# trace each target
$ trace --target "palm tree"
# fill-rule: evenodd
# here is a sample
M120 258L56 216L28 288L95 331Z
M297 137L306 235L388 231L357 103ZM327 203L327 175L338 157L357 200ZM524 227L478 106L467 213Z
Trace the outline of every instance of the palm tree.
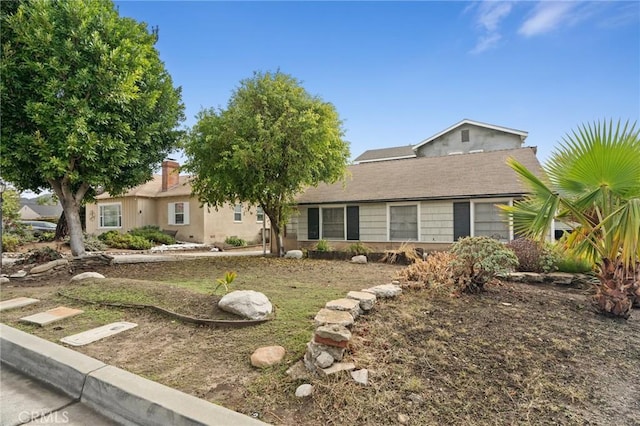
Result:
M555 151L544 168L548 179L542 180L512 158L507 161L531 192L523 200L511 206L501 206L508 214L518 233L541 240L545 238L554 219L570 226L573 230L564 241L567 249L578 255L586 256L596 264L599 282L594 300L601 312L611 316L628 318L633 306L640 306L640 133L635 124L604 122L581 126L564 137L559 149Z

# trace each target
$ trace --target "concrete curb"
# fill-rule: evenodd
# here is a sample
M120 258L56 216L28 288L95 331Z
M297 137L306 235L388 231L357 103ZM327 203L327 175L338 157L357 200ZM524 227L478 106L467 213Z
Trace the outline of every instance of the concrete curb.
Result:
M260 421L133 374L109 365L75 351L21 331L0 323L0 361L33 378L44 382L117 422L126 425L158 425L221 426L225 425L252 426L267 424Z

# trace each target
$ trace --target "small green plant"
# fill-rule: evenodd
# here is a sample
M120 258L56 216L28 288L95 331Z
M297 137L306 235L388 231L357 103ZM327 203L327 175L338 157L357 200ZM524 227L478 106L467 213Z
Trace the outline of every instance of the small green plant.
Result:
M360 242L349 245L346 250L346 251L351 254L356 255L365 255L370 254L372 250L361 242Z
M41 242L49 242L54 241L55 237L55 232L42 232L37 238L38 241Z
M13 252L17 250L21 243L19 236L14 234L3 234L2 237L2 248L3 252Z
M589 261L574 255L564 252L566 253L560 253L557 257L555 265L556 269L560 272L571 273L583 273L592 272L595 266Z
M95 236L93 235L84 234L83 237L85 248L85 250L91 252L104 251L107 247L105 243Z
M238 274L234 271L226 271L225 274L223 278L220 278L216 279L217 286L216 286L214 290L214 294L217 292L218 288L223 287L224 289L225 294L229 292L229 288L230 286L236 278Z
M245 240L235 236L230 236L225 239L225 243L231 246L238 247L242 247L247 245L247 243Z
M318 241L316 245L315 250L321 252L327 252L331 251L331 248L327 240L322 239Z
M530 272L545 273L554 271L557 257L553 249L547 244L525 238L519 238L507 244L506 247L512 250L518 259L519 264L517 270L521 272Z
M454 277L461 292L477 293L482 291L485 284L496 278L499 274L505 274L518 267L518 260L513 251L507 248L497 240L487 237L468 237L457 240L449 251L457 257L451 262L454 269Z

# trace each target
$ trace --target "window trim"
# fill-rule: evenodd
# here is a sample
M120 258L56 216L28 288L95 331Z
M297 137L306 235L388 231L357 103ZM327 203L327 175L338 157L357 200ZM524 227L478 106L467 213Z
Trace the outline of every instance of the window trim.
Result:
M387 203L387 216L386 220L387 232L387 241L391 242L398 241L409 241L420 242L421 232L421 202L399 202L395 203ZM391 239L391 207L401 207L404 206L416 206L416 216L417 222L416 239L414 240Z
M264 221L265 216L264 209L260 206L256 206L256 222L259 223L263 223ZM262 215L262 218L260 218L260 215Z
M113 202L109 203L98 203L98 229L122 229L122 202ZM107 226L103 225L104 220L104 216L102 213L102 208L109 206L118 206L119 210L118 219L119 224L116 226Z
M461 129L461 142L463 143L470 142L470 133L469 129ZM466 135L466 140L465 138Z

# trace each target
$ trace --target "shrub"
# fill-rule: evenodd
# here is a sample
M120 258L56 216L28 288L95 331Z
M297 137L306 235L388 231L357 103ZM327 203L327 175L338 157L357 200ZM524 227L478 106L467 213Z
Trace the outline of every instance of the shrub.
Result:
M85 250L90 252L103 251L107 248L107 245L97 237L93 235L84 234L83 237L85 248Z
M17 250L21 243L19 236L14 234L3 234L2 237L2 252L13 252Z
M517 270L523 272L529 272L546 273L555 270L556 257L555 253L551 247L543 243L524 238L519 238L508 243L506 247L512 250L518 259L519 264Z
M315 250L321 252L326 252L331 251L330 245L329 244L327 240L322 239L318 241L316 245Z
M587 273L593 271L593 264L587 260L581 258L573 255L569 253L562 253L557 256L555 266L559 272L572 273Z
M55 232L42 232L37 238L38 241L43 242L49 242L54 241L55 237Z
M63 257L61 253L52 248L48 247L41 247L41 248L29 250L29 251L22 263L29 264L39 264L48 262L59 259Z
M368 247L362 243L358 242L350 245L347 247L346 252L355 255L364 255L369 254L372 250Z
M518 260L515 253L496 240L488 237L465 237L454 243L450 251L455 255L452 265L454 269L454 278L462 292L475 293L482 291L485 284L494 279L500 274L506 274L518 266Z
M242 247L247 245L247 242L243 239L239 238L235 236L230 236L225 239L225 243L231 246L238 247Z
M422 284L414 287L422 287L435 290L446 289L450 292L455 289L455 281L453 275L453 261L455 257L451 252L436 252L431 254L424 260L419 260L411 264L399 273L399 277L408 281L418 282Z
M396 250L387 250L381 260L383 262L394 264L397 263L410 264L422 259L422 249L416 249L413 245L409 244L403 242L400 247Z
M101 240L109 247L122 249L143 250L150 249L153 245L151 242L143 237L130 234L122 234L117 231L109 231L97 237Z
M166 234L157 226L152 225L148 225L140 228L135 228L129 231L129 234L142 237L149 241L154 242L160 244L164 244L168 245L176 243L176 239L171 236Z

